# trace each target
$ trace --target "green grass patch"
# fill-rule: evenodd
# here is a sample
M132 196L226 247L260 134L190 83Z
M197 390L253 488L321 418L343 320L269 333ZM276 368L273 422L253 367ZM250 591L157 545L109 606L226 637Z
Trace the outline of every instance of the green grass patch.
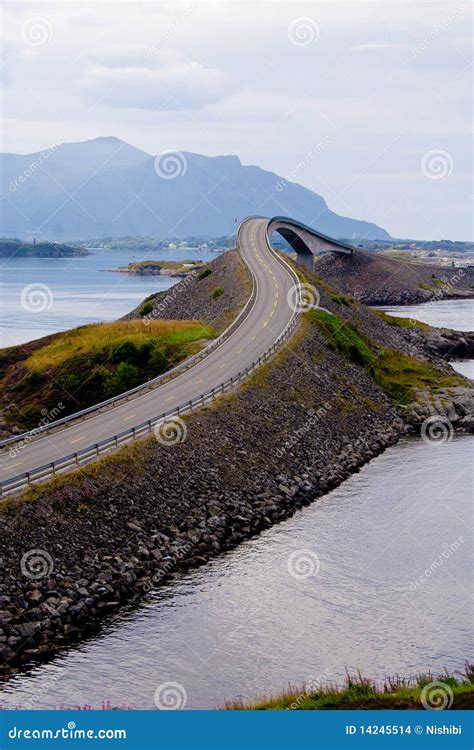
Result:
M201 269L204 265L202 261L185 260L181 261L149 260L145 260L130 263L125 267L119 268L119 271L128 273L134 275L148 275L152 274L156 275L186 275ZM168 274L164 274L161 272L171 272Z
M435 394L442 387L462 385L464 381L460 376L448 374L437 369L431 364L389 348L382 348L379 356L370 367L369 373L390 398L400 404L405 405L416 399L416 390L427 390Z
M348 295L341 293L330 293L330 297L336 304L341 305L348 307L355 303L354 299Z
M456 374L446 373L437 369L430 363L405 354L397 350L386 347L376 346L361 334L356 328L339 317L320 310L313 310L306 313L307 318L321 331L325 338L327 346L352 362L363 367L369 375L393 401L405 405L416 399L416 390L426 390L436 393L440 388L464 384L464 379Z
M147 315L153 311L153 303L151 300L147 300L142 303L142 304L138 310L138 314L143 317Z
M215 299L214 300L218 298L223 294L224 290L223 286L218 286L213 289L210 295L211 299Z
M106 356L118 347L126 344L137 347L149 344L153 347L157 345L180 345L204 338L212 338L213 333L211 328L196 321L179 321L157 320L148 322L124 321L87 325L72 330L60 335L56 340L32 353L25 363L26 369L40 371L59 366L67 360L77 356L91 356L102 353Z
M203 269L198 273L198 280L201 280L205 278L211 274L212 273L212 269L208 267L207 267Z
M393 316L381 310L369 308L371 312L381 318L385 322L392 326L407 328L417 328L421 330L429 330L432 328L427 324L411 318Z
M419 288L427 291L434 292L441 287L448 283L432 274L432 280L430 284L426 282L421 282L418 286Z
M35 349L28 355L6 367L0 391L0 402L9 403L14 399L17 407L11 418L23 428L36 427L42 418L42 410L51 410L61 403L61 417L133 388L165 372L200 349L204 343L215 336L214 329L197 321L142 320L88 325L57 335L46 344Z
M375 354L370 347L354 327L339 317L322 310L311 310L306 314L315 326L316 325L323 334L326 340L326 344L332 349L337 351L353 362L362 365L367 366L371 364L375 358Z
M434 682L442 683L442 687L438 697L445 698L452 709L474 709L474 665L466 663L464 672L457 676L447 673L438 677L430 673L418 675L413 679L397 676L389 678L380 684L370 679L362 677L360 673L355 677L348 675L342 688L333 684L329 684L311 688L304 685L299 688L290 686L287 690L278 695L263 697L254 702L246 703L242 701L227 702L224 707L229 710L313 710L362 709L388 710L399 709L422 709L430 706L430 684Z

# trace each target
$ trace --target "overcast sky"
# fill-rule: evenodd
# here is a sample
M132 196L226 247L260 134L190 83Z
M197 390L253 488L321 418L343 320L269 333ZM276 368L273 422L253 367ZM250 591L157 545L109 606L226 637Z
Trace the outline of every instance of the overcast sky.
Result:
M109 0L79 3L64 1L4 3L2 87L4 124L1 150L22 153L38 151L57 142L84 140L102 135L114 135L154 154L169 148L212 155L237 154L244 164L254 164L291 178L320 193L335 212L378 223L395 236L428 239L473 239L470 203L472 198L470 134L472 70L470 44L470 3L377 0L373 2L226 2L120 2Z

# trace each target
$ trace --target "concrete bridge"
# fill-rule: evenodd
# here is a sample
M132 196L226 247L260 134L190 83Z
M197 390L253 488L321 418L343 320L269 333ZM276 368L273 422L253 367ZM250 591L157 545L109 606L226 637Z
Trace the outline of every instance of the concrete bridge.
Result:
M353 255L357 248L343 242L329 237L302 223L287 217L273 217L268 221L267 230L267 235L270 241L272 233L277 232L287 241L297 256L297 262L313 270L314 256L318 254L322 251L328 251L346 255Z

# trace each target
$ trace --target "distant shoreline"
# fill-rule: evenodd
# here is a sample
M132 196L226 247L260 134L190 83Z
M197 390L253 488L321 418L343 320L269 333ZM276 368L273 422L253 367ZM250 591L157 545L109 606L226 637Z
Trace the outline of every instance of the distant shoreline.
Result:
M75 247L63 244L47 242L34 243L28 243L10 239L0 239L0 257L24 257L53 258L76 257L91 255L89 251L83 247Z
M202 269L206 262L199 260L168 261L162 260L145 260L147 261L132 262L125 266L114 269L102 269L107 272L123 273L131 275L146 276L185 277Z

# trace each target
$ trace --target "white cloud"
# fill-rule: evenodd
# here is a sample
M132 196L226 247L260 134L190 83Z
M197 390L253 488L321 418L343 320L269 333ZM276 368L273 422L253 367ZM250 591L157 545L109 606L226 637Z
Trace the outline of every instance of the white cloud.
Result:
M394 44L372 43L368 43L366 44L362 44L351 47L350 50L352 52L357 52L378 51L392 49L406 49L408 45L400 44Z
M229 90L229 78L222 72L207 68L196 62L190 62L163 69L153 70L141 67L112 68L100 67L91 68L86 72L82 82L82 88L93 101L100 99L102 106L107 105L121 109L133 108L162 111L168 111L188 109L198 109L223 98Z
M469 7L453 12L458 3L409 1L400 9L400 1L308 3L291 0L270 3L168 1L79 3L62 1L6 3L4 9L3 48L6 56L3 86L3 150L36 152L54 140L73 141L114 134L153 154L168 148L212 154L237 153L245 164L255 164L286 175L313 146L330 134L333 142L301 175L302 183L323 193L332 208L384 224L395 235L469 237L471 225L464 186L469 178L470 83L468 35ZM419 155L436 147L452 153L456 167L449 185L440 181L434 187L419 179ZM41 16L49 20L55 33L49 42L35 48L22 43L20 31L24 19ZM301 47L289 43L287 27L297 17L313 16L320 31L317 42ZM417 205L417 212L407 212L406 205ZM439 191L438 203L433 202L433 190Z

